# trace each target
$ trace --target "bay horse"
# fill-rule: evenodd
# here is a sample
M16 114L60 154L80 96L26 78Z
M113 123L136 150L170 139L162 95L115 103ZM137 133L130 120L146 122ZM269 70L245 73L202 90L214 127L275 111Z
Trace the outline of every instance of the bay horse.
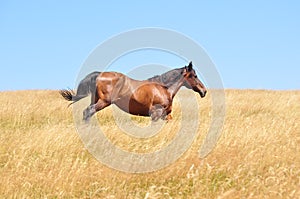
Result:
M86 76L79 84L76 95L72 90L59 90L60 93L65 100L72 101L72 104L91 94L91 104L83 112L83 120L87 121L97 112L112 104L114 104L124 111L133 115L146 116L150 116L153 121L157 121L158 119L169 120L173 119L171 115L173 98L181 87L184 86L200 94L201 98L205 97L207 91L203 83L198 78L191 62L188 65L181 68L171 70L161 75L158 75L142 81L130 78L121 73L115 72L93 72Z

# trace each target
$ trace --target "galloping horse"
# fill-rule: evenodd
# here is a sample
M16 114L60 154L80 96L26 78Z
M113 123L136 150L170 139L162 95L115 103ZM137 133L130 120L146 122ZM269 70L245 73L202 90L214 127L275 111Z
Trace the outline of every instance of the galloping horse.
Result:
M60 93L65 99L74 103L91 94L91 104L83 112L83 119L87 121L92 115L110 105L114 104L124 111L133 115L146 116L150 116L153 121L157 121L159 119L168 120L172 119L171 115L173 98L182 85L200 94L201 98L205 97L207 91L204 84L198 79L191 61L188 66L172 70L160 75L155 76L146 80L141 81L132 79L121 73L115 72L93 72L86 76L79 84L76 95L73 91L67 90L60 90Z

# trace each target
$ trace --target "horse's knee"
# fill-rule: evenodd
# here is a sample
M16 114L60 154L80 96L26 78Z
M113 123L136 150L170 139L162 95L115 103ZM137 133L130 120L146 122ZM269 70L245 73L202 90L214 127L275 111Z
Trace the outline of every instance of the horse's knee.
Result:
M153 121L156 121L161 118L163 119L165 117L166 113L165 109L160 105L155 105L150 111L150 116Z
M155 110L157 111L153 111L150 116L151 116L152 121L157 121L160 117L161 119L161 113L160 115L159 111Z

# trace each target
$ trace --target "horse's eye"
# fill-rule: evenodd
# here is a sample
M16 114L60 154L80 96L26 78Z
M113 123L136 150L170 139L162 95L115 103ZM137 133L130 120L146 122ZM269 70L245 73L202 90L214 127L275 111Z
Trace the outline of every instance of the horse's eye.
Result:
M197 75L193 76L196 78L197 78Z

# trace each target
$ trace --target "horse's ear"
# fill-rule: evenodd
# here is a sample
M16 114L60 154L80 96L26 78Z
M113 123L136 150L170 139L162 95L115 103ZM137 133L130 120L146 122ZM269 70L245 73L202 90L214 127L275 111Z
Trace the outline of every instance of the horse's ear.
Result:
M188 71L191 71L193 66L192 63L192 62L191 60L188 66Z

